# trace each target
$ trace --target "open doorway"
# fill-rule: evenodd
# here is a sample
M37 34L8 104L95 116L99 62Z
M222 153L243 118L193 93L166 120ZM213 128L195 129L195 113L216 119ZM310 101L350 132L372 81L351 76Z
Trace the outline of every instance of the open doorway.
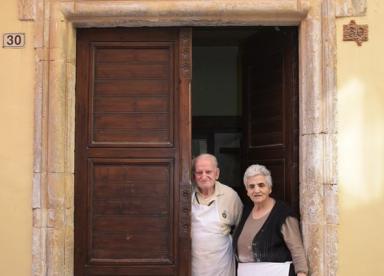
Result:
M274 184L273 189L273 196L287 202L299 213L298 189L298 76L297 27L211 27L193 29L193 46L192 55L193 59L192 98L192 156L205 152L212 153L217 157L221 172L220 181L236 190L242 199L247 202L242 180L243 171L252 163L262 164L271 170Z

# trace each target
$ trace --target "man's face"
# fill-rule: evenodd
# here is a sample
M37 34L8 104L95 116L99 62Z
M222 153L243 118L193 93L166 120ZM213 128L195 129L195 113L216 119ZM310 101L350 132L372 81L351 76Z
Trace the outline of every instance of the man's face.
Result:
M215 183L219 176L219 169L215 166L213 161L209 158L203 157L201 157L196 160L195 166L194 179L196 183L199 188L204 190L207 189L214 187Z

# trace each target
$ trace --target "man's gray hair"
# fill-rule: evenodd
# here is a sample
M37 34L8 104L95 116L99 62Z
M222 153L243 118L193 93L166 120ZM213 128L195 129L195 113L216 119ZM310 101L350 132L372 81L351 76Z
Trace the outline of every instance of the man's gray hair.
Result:
M201 158L207 158L212 160L213 164L217 169L218 167L218 163L217 159L214 155L207 153L203 153L201 154L200 154L194 158L193 157L192 164L192 172L195 172L195 165L197 160Z
M271 188L272 188L272 179L270 171L264 166L263 165L255 164L250 166L245 170L243 181L245 186L247 178L255 176L260 175L264 176L266 180L266 184Z

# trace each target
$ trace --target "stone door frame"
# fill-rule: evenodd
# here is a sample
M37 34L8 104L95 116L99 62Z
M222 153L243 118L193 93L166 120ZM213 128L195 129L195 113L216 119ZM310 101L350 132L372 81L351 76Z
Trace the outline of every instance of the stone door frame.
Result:
M236 0L137 0L116 1L98 0L19 0L19 16L21 20L34 20L35 31L34 44L36 59L34 170L33 175L33 220L32 275L73 275L73 258L74 248L73 231L74 163L74 125L76 50L75 32L77 27L148 26L241 26L264 25L299 25L299 73L300 153L299 165L301 221L305 247L310 265L311 275L336 275L337 265L337 234L338 222L336 144L336 41L335 18L340 0Z

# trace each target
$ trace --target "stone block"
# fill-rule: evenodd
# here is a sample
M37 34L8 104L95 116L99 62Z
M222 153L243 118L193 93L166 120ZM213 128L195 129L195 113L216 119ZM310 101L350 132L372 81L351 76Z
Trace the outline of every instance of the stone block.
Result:
M76 0L61 0L56 2L51 5L51 14L49 23L52 34L50 34L50 48L63 48L66 52L67 50L68 43L73 42L68 40L72 38L70 37L67 32L75 32L75 29L67 16L68 14L72 14L75 10Z
M44 227L44 221L45 221L43 217L44 215L44 210L37 208L32 210L32 218L33 228L40 228Z
M45 274L46 268L46 258L45 244L46 230L42 228L37 227L33 227L32 230L32 270L31 272L32 276L36 276L47 275Z
M66 62L71 64L75 66L76 64L76 30L74 26L70 23L68 22L66 38Z
M33 172L40 173L46 170L45 166L46 162L47 136L45 135L47 130L44 123L46 119L46 109L47 111L46 99L48 98L43 96L47 92L45 88L48 82L47 79L46 69L47 67L47 62L39 60L36 63L35 73L36 77L35 85L34 106L35 106L34 113L34 125L35 129L34 136L34 153L33 168Z
M337 228L338 230L338 225L332 224L327 224L325 227L325 240L324 242L325 246L324 251L325 249L324 260L324 275L331 276L336 276L337 274L338 260L338 233Z
M333 184L324 184L323 187L324 191L325 221L326 224L338 225L339 221L338 202L338 186Z
M324 219L324 205L323 184L316 182L309 182L304 185L300 185L300 201L301 219L303 223L309 224L322 223Z
M66 173L65 176L65 209L69 210L73 210L74 208L74 174L70 173Z
M65 193L65 177L63 173L49 173L47 177L48 177L47 181L48 199L47 198L48 202L47 208L50 209L63 209L64 207Z
M74 252L74 242L73 244L74 236L74 226L73 224L74 220L74 216L73 209L66 209L65 212L66 216L65 221L66 219L65 234L65 265L64 276L73 276Z
M32 21L36 19L36 0L18 0L18 19L22 21Z
M64 229L65 225L65 209L61 208L56 208L58 209L48 209L47 214L47 225L49 228L58 229Z
M32 209L37 209L42 207L41 204L41 173L33 173L32 186Z
M66 82L65 84L66 76L66 64L63 60L58 61L49 61L49 99L48 104L49 108L48 127L48 156L49 160L48 167L48 172L64 172L65 168L65 163L66 119Z
M47 233L47 275L52 276L59 276L63 275L64 270L65 258L64 250L65 238L65 231L62 227L62 229L47 228Z
M323 162L323 182L326 184L330 184L334 185L337 184L337 134L333 133L325 133L321 135L323 142L322 140L323 146L323 158L322 156Z
M367 7L367 0L336 0L336 16L339 17L343 17L362 16L366 15Z
M324 226L320 224L310 224L302 223L302 229L304 241L304 245L309 265L309 274L312 276L323 276L324 266L324 242L323 244L324 238Z
M324 142L323 135L319 134L308 134L300 136L300 154L299 163L302 164L302 169L300 172L300 182L303 186L303 184L309 182L322 183L324 182L324 178L323 174L324 170L324 158Z
M66 91L67 89L66 116L67 120L66 133L65 132L66 138L66 154L65 167L65 171L69 173L74 173L74 163L75 141L75 94L76 72L76 68L75 64L67 63L67 86Z

